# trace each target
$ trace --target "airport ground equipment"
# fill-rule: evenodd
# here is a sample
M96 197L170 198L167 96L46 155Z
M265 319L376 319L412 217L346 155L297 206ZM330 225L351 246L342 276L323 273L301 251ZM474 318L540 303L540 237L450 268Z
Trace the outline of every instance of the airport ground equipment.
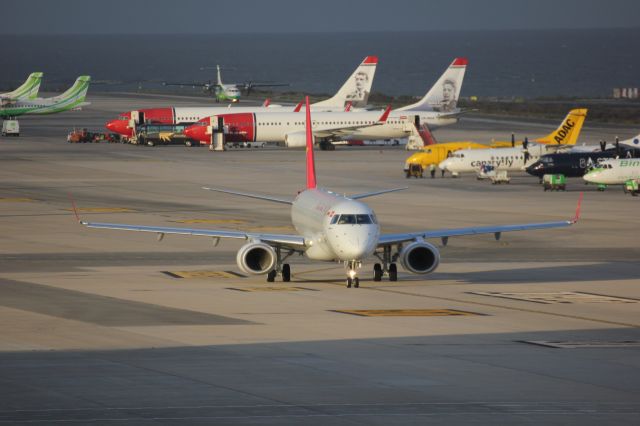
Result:
M505 183L508 184L510 183L510 178L508 175L507 171L500 171L496 172L494 171L493 175L489 178L494 185L499 184Z
M639 186L640 188L640 179L631 179L627 181L626 181L623 187L624 192L627 193L631 194L633 196L637 196L640 191Z
M487 164L483 164L485 165L480 166L479 170L477 171L476 178L478 180L490 179L496 175L495 167L491 165Z
M556 191L560 190L565 191L566 189L566 176L562 174L545 174L543 177L543 188L545 192L549 190L552 191Z
M97 132L93 132L89 131L85 128L81 129L75 129L68 133L67 138L67 143L98 143L102 142L113 143L120 143L121 139L120 135L112 133Z
M409 164L407 169L406 170L406 178L414 177L417 178L424 178L424 171L423 167L419 164L418 164L412 163L414 164Z
M184 145L189 147L196 146L200 146L200 142L196 141L187 137L183 132L185 125L172 125L150 124L144 124L136 127L135 138L132 138L132 143L136 143L140 145L146 145L152 147L158 145Z
M20 128L19 121L17 120L4 120L3 122L2 129L2 133L1 131L2 136L14 136L18 137L20 134Z

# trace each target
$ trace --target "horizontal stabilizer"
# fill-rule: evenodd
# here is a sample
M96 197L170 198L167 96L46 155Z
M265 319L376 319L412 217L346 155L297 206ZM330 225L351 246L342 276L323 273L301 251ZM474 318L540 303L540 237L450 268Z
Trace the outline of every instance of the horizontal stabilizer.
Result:
M392 192L394 192L408 189L408 187L401 187L399 188L389 189L370 192L365 193L355 194L349 197L350 198L354 200L375 196Z
M284 204L292 205L292 201L278 198L274 197L267 196L242 192L216 188L206 187L202 187L202 189L217 192L246 197Z

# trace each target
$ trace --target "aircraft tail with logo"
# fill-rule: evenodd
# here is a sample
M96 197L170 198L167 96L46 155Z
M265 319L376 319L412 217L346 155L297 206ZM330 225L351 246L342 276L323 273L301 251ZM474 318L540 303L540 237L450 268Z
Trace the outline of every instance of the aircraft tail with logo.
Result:
M445 113L458 113L457 105L468 61L466 58L456 58L438 80L419 102L397 109L400 111L404 110L425 111L439 111Z
M344 108L349 101L353 108L363 108L367 105L378 61L378 56L367 56L334 96L332 98L312 104L314 108L320 107L335 108Z
M575 145L578 139L587 114L588 109L584 108L582 109L574 109L569 112L558 128L546 136L538 139L534 142L552 145L556 144L563 145Z
M26 81L20 86L18 88L11 92L0 94L0 97L5 98L17 100L27 99L31 100L36 99L40 86L43 75L43 72L35 72L30 74Z

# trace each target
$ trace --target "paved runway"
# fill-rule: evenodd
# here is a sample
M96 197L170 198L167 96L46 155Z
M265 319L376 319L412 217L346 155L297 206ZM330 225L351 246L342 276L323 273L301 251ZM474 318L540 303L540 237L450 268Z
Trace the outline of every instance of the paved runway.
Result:
M304 186L304 151L279 149L234 150L223 153L179 146L144 147L116 144L66 144L66 132L75 126L97 129L109 119L136 106L191 105L192 99L179 97L94 95L86 111L21 119L22 137L0 140L0 423L13 424L367 424L636 424L640 414L640 259L638 200L613 187L603 193L572 179L566 192L545 193L529 175L514 175L511 185L493 186L467 175L459 179L405 179L401 169L408 154L400 148L339 148L334 152L316 152L319 184L347 194L408 185L408 190L369 199L385 232L570 219L580 192L585 191L581 221L572 228L505 234L499 242L488 236L452 238L441 250L442 264L433 274L421 277L401 271L399 283L372 282L372 260L363 266L361 289L345 289L343 266L292 258L292 283L266 283L264 277L243 277L234 262L240 241L223 241L215 248L209 238L167 236L159 243L154 235L86 229L75 222L68 197L71 192L86 220L138 224L293 232L287 207L203 191L203 184L288 197ZM470 115L457 125L434 132L439 141L509 139L511 132L532 138L546 133L560 121L497 120ZM592 125L587 121L581 141L626 138L638 133L636 128Z

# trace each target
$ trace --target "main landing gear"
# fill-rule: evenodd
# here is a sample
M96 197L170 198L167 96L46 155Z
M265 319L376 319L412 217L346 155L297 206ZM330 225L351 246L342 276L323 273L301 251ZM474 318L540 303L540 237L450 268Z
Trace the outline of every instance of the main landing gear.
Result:
M282 255L281 248L279 247L275 247L276 257L276 265L274 269L270 271L267 275L267 282L274 282L277 275L280 274L283 282L290 282L291 278L291 266L287 263L283 263L287 258L291 256L294 252L293 250L289 250L286 254Z
M397 255L393 256L391 254L391 246L384 246L382 253L375 253L375 256L379 258L382 262L382 264L378 263L374 264L374 281L378 282L381 281L385 273L388 275L390 281L394 282L397 281L397 265L393 262L397 259Z

